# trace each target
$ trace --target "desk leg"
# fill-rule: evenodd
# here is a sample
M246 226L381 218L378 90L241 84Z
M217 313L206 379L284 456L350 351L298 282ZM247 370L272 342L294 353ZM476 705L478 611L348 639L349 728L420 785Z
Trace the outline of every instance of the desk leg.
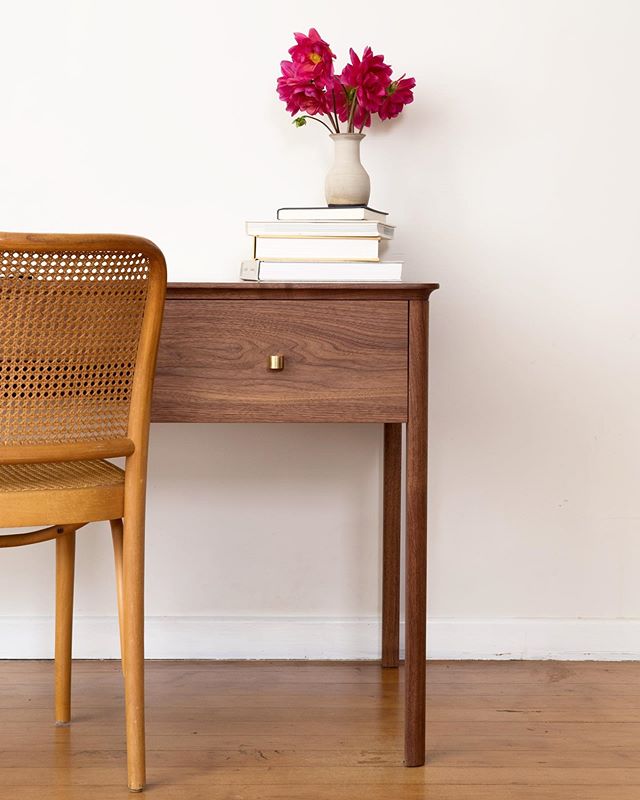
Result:
M400 581L400 571L401 487L402 423L386 423L384 427L383 514L383 559L382 582L382 666L394 668L399 666Z
M406 454L406 559L405 596L406 602L405 625L405 766L422 766L425 762L425 693L426 628L426 510L427 400L427 356L428 304L422 301L409 301L409 376Z

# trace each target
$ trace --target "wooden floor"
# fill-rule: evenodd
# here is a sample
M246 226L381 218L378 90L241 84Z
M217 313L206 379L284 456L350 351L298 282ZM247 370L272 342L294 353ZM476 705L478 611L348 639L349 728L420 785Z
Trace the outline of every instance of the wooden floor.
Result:
M184 662L149 662L148 667L148 797L158 800L491 800L540 798L546 800L640 800L640 663L482 662L430 662L428 666L428 766L409 770L402 766L402 670L384 670L373 664L327 664ZM54 728L51 662L0 662L0 800L107 800L131 797L126 790L122 683L117 662L75 662L74 667L74 723L68 728Z

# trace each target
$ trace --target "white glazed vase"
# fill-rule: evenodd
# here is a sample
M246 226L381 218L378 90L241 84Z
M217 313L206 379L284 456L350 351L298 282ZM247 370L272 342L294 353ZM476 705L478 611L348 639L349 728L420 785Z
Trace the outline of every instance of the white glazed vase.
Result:
M370 197L370 178L360 161L360 143L365 138L363 134L341 133L330 135L335 147L334 156L334 162L326 177L325 184L325 197L328 205L367 205Z

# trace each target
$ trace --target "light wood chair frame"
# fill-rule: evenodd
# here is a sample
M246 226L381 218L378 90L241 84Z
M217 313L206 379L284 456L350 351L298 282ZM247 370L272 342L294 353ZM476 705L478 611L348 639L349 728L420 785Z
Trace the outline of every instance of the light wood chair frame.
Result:
M39 444L0 444L0 465L55 463L125 457L122 515L112 519L109 514L98 518L110 521L114 548L122 662L124 676L128 782L130 791L142 791L145 782L144 643L144 543L146 487L151 398L166 289L166 267L163 254L151 241L138 237L114 235L32 234L1 233L0 250L7 252L90 254L106 252L137 252L148 258L147 290L130 397L127 436L108 440ZM55 719L57 724L70 723L73 594L76 532L90 520L78 519L73 509L73 492L69 492L68 519L51 519L45 528L32 532L0 536L0 548L20 546L56 539ZM0 528L32 526L40 522L30 522L28 513L23 524L17 524L15 509L6 515L0 506Z

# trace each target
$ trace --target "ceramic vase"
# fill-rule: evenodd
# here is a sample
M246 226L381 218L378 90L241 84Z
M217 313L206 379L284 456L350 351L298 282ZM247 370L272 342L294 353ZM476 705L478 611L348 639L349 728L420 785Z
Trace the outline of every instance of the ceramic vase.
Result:
M325 184L325 192L327 205L367 205L370 197L370 179L360 160L360 143L365 138L364 134L347 133L331 134L334 145L334 162L326 177Z

